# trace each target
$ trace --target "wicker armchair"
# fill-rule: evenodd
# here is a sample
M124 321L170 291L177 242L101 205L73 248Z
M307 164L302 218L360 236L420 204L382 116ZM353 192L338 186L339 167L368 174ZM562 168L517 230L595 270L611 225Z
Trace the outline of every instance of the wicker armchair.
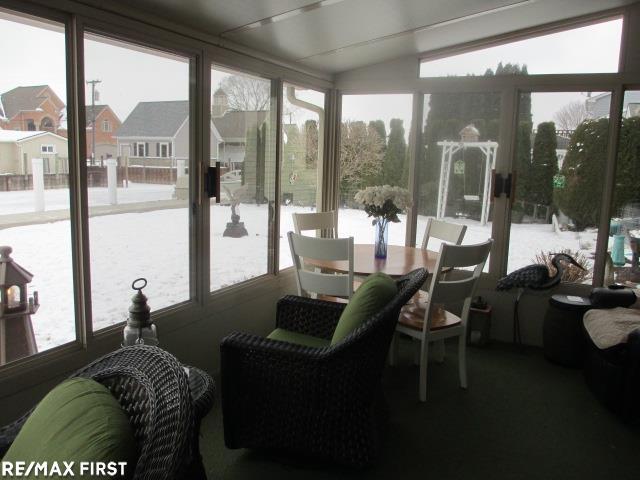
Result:
M198 477L203 476L197 444L197 431L196 412L198 405L192 405L187 375L182 365L170 354L156 347L140 345L121 349L104 356L70 376L94 379L109 388L129 416L138 448L138 458L133 479L162 479L193 478L192 472L197 472ZM8 449L31 412L30 411L15 422L0 429L0 457ZM207 402L212 401L212 396L207 395L201 400ZM208 376L200 379L200 383L207 380Z
M266 449L317 458L357 467L367 466L376 457L380 444L379 422L384 411L380 381L390 343L401 308L418 290L427 278L427 270L419 269L398 280L398 293L386 307L339 343L325 348L312 348L264 338L244 333L234 333L224 338L221 344L221 363L222 401L225 441L227 447ZM276 327L330 340L345 304L287 295L278 302Z

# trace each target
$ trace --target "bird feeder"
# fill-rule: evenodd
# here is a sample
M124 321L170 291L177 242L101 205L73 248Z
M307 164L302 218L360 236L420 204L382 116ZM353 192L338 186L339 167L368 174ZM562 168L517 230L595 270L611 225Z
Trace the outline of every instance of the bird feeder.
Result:
M137 278L132 284L132 288L138 292L131 299L132 302L129 308L129 314L124 331L124 337L123 346L128 346L141 344L157 346L159 342L158 340L156 326L151 322L150 308L147 302L147 297L142 293L142 289L146 287L148 281L144 278Z
M461 138L461 142L479 142L480 132L473 124L469 124L460 131L459 134Z
M39 307L38 292L34 291L33 296L29 297L27 285L32 281L33 275L14 261L11 257L12 248L8 246L0 246L0 364L36 353L37 349L31 321L31 315L36 313Z

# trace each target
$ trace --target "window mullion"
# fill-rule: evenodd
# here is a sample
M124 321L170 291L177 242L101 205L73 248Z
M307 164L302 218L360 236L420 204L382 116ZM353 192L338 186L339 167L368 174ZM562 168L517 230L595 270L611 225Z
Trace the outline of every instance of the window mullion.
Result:
M72 241L72 249L73 277L77 335L79 340L86 348L92 339L91 284L89 248L87 170L85 158L86 133L85 116L84 77L83 20L74 16L69 23L67 34L67 116L69 140L69 157L70 218Z
M605 174L600 216L600 222L598 226L598 235L596 245L596 253L594 263L593 286L602 286L604 277L605 259L607 255L609 235L610 222L612 211L612 205L615 186L616 166L620 128L622 116L624 93L624 87L620 84L617 88L613 90L610 104L608 142Z
M418 206L419 201L418 196L419 192L418 167L419 158L421 157L423 148L422 135L423 118L424 94L420 93L413 93L412 118L409 139L409 164L408 187L413 203L407 214L405 245L414 247L416 245Z

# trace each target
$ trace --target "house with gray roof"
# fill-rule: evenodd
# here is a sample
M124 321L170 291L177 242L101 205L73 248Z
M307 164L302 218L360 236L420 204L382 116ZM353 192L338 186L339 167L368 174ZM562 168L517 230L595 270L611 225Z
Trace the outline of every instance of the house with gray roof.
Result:
M585 103L586 109L590 117L595 119L607 117L609 116L611 97L611 92L607 92L597 95L595 95L587 99ZM625 92L623 104L623 115L625 118L633 116L640 116L640 91L634 90L629 90Z
M159 102L139 102L122 124L115 134L118 147L118 155L129 157L130 165L163 166L173 165L174 160L187 160L189 144L189 101L161 101ZM223 166L233 170L241 168L245 158L246 131L261 124L267 119L268 111L234 111L223 109L216 110L216 98L212 110L210 156L212 161L220 161Z
M173 166L175 160L188 160L189 154L189 101L162 101L158 102L139 102L115 133L118 155L129 157L130 165L161 166ZM215 157L217 150L217 137L212 134L212 145L211 156Z

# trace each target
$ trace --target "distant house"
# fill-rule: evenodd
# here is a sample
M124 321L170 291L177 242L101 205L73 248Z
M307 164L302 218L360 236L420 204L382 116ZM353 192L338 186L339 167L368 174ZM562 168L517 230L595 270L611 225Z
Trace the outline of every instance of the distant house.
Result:
M68 173L68 150L67 139L51 132L39 131L0 130L0 174L29 174L33 171L31 167L33 158L42 158L44 162L44 173Z
M56 133L64 133L59 131L65 107L63 102L47 84L37 86L25 86L17 87L0 95L0 127L5 130L24 131L46 131Z
M93 123L95 118L96 129L95 132L95 160L101 160L117 156L117 142L114 134L120 127L122 123L118 117L108 105L86 106L86 128L87 158L91 158L93 146Z
M216 129L220 136L219 151L218 159L221 163L221 165L232 170L240 169L245 160L246 140L247 131L255 128L263 123L267 119L268 111L242 111L230 110L228 106L228 96L220 87L214 92L212 104L212 121Z
M161 166L175 166L175 160L188 160L189 148L189 101L161 101L159 102L139 102L114 135L117 142L117 152L119 156L128 156L130 165ZM212 123L211 146L211 159L217 159L217 148L220 138Z
M611 97L611 93L607 92L587 98L585 102L586 109L590 117L596 119L601 118L605 118L609 116ZM623 117L640 116L640 91L634 90L625 91L623 107Z
M139 102L114 135L117 142L117 151L119 156L128 156L131 165L163 166L173 165L172 160L188 159L189 131L189 101L164 101L160 102ZM214 98L212 113L210 155L211 160L217 160L231 170L240 169L245 159L246 141L247 131L260 125L267 119L267 111L231 111L221 108L220 99Z

